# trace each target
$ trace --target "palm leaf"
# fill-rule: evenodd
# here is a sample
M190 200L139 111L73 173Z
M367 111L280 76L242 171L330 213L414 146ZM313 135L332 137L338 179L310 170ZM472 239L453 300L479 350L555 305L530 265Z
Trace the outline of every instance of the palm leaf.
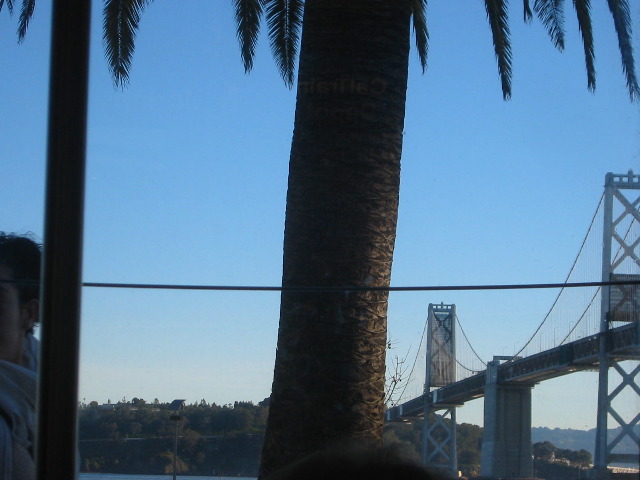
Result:
M269 39L273 55L277 66L287 86L292 87L293 83L302 19L304 8L304 0L264 0Z
M19 18L18 37L18 41L22 42L26 34L29 22L31 19L34 11L35 5L35 0L23 0L20 17Z
M585 60L587 73L588 87L589 91L594 91L596 84L595 59L594 44L592 29L590 9L591 7L590 0L575 0L573 1L577 16L579 29L581 33L585 55Z
M534 5L534 10L545 27L554 44L558 49L563 50L564 48L564 23L563 0L535 0Z
M262 0L234 0L235 16L237 27L237 37L240 44L241 51L241 55L246 73L252 70L260 26L260 22L262 14Z
M103 12L103 39L105 46L105 53L115 86L123 86L128 82L132 56L134 51L136 34L139 24L141 14L144 9L152 0L105 0Z
M491 28L495 53L498 63L498 68L502 86L503 97L505 100L511 98L511 82L512 72L510 36L508 21L508 10L506 0L485 0L485 6L489 23Z
M429 34L427 26L427 15L426 17L427 0L413 0L412 7L412 19L417 49L423 72L426 72L428 48Z
M11 0L6 0L7 7L10 15L13 13L13 1ZM0 0L0 12L4 6L5 0Z
M524 20L526 23L530 23L532 19L533 15L530 5L530 4L529 0L524 0L524 9L523 7Z
M629 7L627 0L608 0L609 7L613 17L616 31L618 38L618 42L622 60L622 66L631 100L640 100L640 88L636 79L633 52L633 48L631 42L631 21Z

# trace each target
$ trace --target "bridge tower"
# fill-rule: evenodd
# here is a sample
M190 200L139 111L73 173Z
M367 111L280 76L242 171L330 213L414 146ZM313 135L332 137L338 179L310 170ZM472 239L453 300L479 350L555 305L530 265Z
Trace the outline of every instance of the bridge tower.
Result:
M637 463L640 456L640 440L634 428L640 424L640 414L628 421L616 409L616 397L628 387L640 398L640 388L636 379L640 372L640 364L634 363L629 373L625 368L624 360L639 360L639 351L631 352L626 356L617 354L615 358L609 353L614 347L606 332L622 323L635 323L634 335L640 336L640 285L634 284L604 286L601 291L601 316L599 342L599 379L595 458L594 463L596 478L602 479L609 477L607 468L611 463L620 462ZM640 281L640 235L631 233L640 225L640 175L634 175L631 170L626 174L621 175L608 173L605 180L603 236L602 275L602 282ZM614 453L614 449L624 437L630 438L637 447L634 453ZM621 433L610 441L607 434L609 415L618 423L610 428L621 427ZM620 383L610 391L610 380L619 378L609 376L612 367L619 375Z
M457 477L456 427L456 405L445 406L443 415L436 415L432 398L429 394L432 388L437 388L456 382L456 370L455 329L456 309L455 305L435 304L429 304L428 315L426 374L424 392L424 411L423 464L431 468L442 470L453 477Z

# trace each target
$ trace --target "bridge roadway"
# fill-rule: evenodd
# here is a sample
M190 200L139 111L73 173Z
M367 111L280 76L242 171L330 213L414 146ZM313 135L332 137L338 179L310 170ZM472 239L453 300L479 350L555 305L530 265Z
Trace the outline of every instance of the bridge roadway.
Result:
M525 384L532 385L545 380L583 370L595 370L599 364L599 335L606 335L606 344L609 357L617 361L640 358L640 322L636 322L611 329L605 333L600 333L587 337L526 357L503 363L498 368L498 384ZM433 409L438 410L462 405L466 402L483 396L486 382L486 370L467 378L450 384L430 392L428 399ZM385 418L389 421L400 420L404 418L424 415L425 394L387 410Z

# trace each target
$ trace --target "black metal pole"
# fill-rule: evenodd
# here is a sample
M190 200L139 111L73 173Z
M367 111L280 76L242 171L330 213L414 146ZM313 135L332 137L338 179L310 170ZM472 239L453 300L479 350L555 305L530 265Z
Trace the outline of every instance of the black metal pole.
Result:
M175 429L174 448L173 469L173 480L176 480L177 455L178 435L178 424L179 420L175 420Z
M90 0L54 0L53 8L48 129L42 306L41 357L37 407L38 421L36 444L37 479L42 480L74 479L77 471L77 427L78 373L84 195L86 128L88 82L90 14Z

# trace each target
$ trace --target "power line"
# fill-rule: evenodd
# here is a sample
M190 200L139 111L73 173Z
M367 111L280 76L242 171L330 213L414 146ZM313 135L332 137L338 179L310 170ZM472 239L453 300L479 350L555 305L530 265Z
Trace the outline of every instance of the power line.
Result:
M198 290L221 291L261 291L318 293L355 291L360 292L380 291L385 292L451 291L496 290L511 290L571 288L598 287L620 285L640 285L640 280L622 280L624 281L553 283L515 284L449 285L405 286L300 286L250 286L228 285L189 285L167 284L120 283L98 282L83 282L82 287L95 288L145 289L168 290ZM6 283L18 283L12 281Z

